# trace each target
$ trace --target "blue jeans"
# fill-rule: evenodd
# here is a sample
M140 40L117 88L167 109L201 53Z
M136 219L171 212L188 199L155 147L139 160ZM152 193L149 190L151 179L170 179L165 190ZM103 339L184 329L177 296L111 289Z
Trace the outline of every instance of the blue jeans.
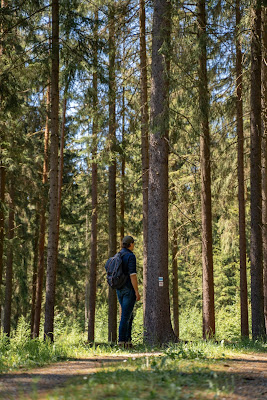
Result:
M119 342L131 342L131 334L133 318L133 310L136 299L135 290L126 286L121 289L117 289L117 295L119 302L121 306L121 318L119 328Z

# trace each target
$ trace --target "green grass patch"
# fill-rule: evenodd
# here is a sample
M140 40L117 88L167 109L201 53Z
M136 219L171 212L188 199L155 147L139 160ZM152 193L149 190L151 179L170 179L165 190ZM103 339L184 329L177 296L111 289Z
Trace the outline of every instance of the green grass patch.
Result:
M58 323L55 328L55 342L51 343L43 340L43 333L40 338L30 339L30 330L28 325L22 317L19 323L16 332L9 338L2 334L0 336L0 371L1 373L21 368L28 368L40 366L61 360L84 358L94 355L110 355L123 354L122 350L108 344L96 345L90 346L86 340L86 336L79 327L74 324L68 326ZM200 340L176 345L170 345L164 348L151 348L138 343L133 352L143 352L164 351L165 357L172 359L218 359L226 357L230 357L239 353L254 352L267 352L267 344L259 341L254 342L250 340L224 341L217 343L211 341L207 342Z
M49 400L76 400L88 398L92 400L101 399L117 399L121 400L134 399L214 399L232 393L236 384L234 373L222 372L220 367L228 358L240 356L245 353L260 353L267 351L267 345L264 343L248 341L244 342L224 342L220 343L199 341L186 343L172 344L160 349L154 349L142 346L130 351L122 351L114 347L98 346L89 350L94 354L125 355L125 359L120 362L105 365L97 372L72 378L71 382L65 388L57 389L39 398ZM146 356L140 358L136 355L141 352L149 352ZM31 399L38 398L37 391L33 391ZM161 350L160 354L152 353Z
M123 366L116 367L116 366L105 368L99 372L74 379L72 384L65 388L55 391L43 398L50 400L56 400L65 399L65 400L90 398L90 400L103 399L119 399L124 400L131 399L203 399L216 398L216 396L231 393L234 387L234 378L224 373L215 372L211 369L214 361L174 359L164 355L161 357L146 357L142 359L128 359Z

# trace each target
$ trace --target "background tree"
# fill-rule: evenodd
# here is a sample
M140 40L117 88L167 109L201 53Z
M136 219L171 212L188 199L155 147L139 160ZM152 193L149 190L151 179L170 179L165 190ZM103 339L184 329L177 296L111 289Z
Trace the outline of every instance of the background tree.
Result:
M252 319L252 332L253 340L263 335L265 331L264 312L263 285L262 245L262 210L261 175L261 0L253 1L252 12L251 51L251 88L250 103L251 111L250 115L251 121L251 150L250 154L251 158L251 170L250 174L251 194L251 243L250 247L251 269L251 297Z
M12 301L13 281L13 256L14 246L13 242L14 236L14 230L15 226L14 221L15 216L14 203L14 188L13 183L11 178L9 188L9 208L8 229L8 233L9 245L6 265L5 294L4 315L3 332L10 336L11 326L11 305Z
M239 241L240 263L240 291L241 313L241 335L245 337L249 337L248 320L248 310L247 287L247 276L246 253L246 233L245 210L244 187L244 143L243 120L243 116L242 73L242 54L239 29L240 29L241 16L240 7L240 1L237 0L235 5L236 9L236 111L238 150L238 189L239 211Z
M90 243L91 247L91 260L90 267L89 290L89 303L88 326L88 341L90 342L94 341L95 335L95 319L96 297L96 285L97 263L97 230L98 210L97 212L98 200L97 195L98 179L97 175L98 167L96 158L97 156L98 128L98 75L97 71L98 67L98 39L97 35L98 19L98 11L96 11L94 15L95 23L94 34L95 38L94 47L94 54L93 61L94 65L93 80L93 114L92 137L92 181L91 185L92 201L91 233Z
M43 195L41 199L40 212L40 229L38 245L38 263L37 268L36 291L36 295L34 307L34 320L32 333L33 337L38 337L39 335L40 326L41 310L43 294L44 269L45 261L45 249L46 227L46 219L47 197L47 193L46 186L48 182L48 154L49 138L50 104L50 81L48 81L48 84L46 96L46 111L44 139L44 156L42 176L43 190Z
M52 0L52 32L51 55L52 62L51 73L51 134L50 157L50 171L49 180L50 184L49 199L49 221L47 265L46 288L45 324L44 327L44 331L45 337L49 337L53 341L54 310L55 304L56 269L57 265L58 245L58 171L59 117L59 5L58 0Z
M109 243L109 257L113 257L117 250L117 237L116 204L116 162L115 153L116 131L116 98L115 75L115 5L110 3L109 8L109 135L108 142L111 159L109 167ZM116 292L109 287L109 311L108 315L109 317L108 340L114 343L117 339L117 301Z
M262 109L263 129L264 129L262 137L263 137L263 199L262 198L263 203L262 207L263 211L263 229L262 233L263 237L263 258L264 280L264 306L265 324L266 334L267 332L267 175L266 171L267 165L267 5L263 5L262 10L262 33L263 31L262 40L263 47L262 60Z
M211 167L210 150L209 112L208 84L207 71L207 58L206 7L206 1L200 0L197 5L198 19L199 58L199 113L201 130L200 133L200 156L201 178L202 236L202 255L203 277L203 337L207 338L215 335L215 321L214 298L213 265L212 238L212 220L211 197L211 175L210 171Z
M141 120L141 137L142 159L142 181L143 203L143 290L146 291L147 273L147 263L148 221L148 172L149 168L148 139L149 122L148 99L147 65L146 44L146 13L144 0L140 0L139 5L140 34L140 98ZM144 314L145 312L145 298L143 304Z

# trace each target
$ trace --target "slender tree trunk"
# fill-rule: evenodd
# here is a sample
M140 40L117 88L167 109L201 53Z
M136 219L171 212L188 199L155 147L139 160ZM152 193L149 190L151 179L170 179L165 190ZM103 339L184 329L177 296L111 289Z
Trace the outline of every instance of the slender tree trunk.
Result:
M115 18L114 5L111 4L109 10L109 148L112 159L109 168L109 186L108 190L109 196L109 257L113 256L117 250L117 234L116 211L116 162L114 148L116 137L116 123L115 108L116 96L115 73ZM117 339L117 301L116 292L109 287L109 299L108 322L108 340L115 343Z
M39 206L37 206L36 215L35 227L35 231L33 243L33 251L34 255L33 262L32 286L32 291L31 312L31 334L33 338L34 319L36 303L36 290L37 284L38 258L39 238L39 225L40 220L39 213Z
M212 216L211 201L210 146L209 117L208 79L207 74L207 49L206 17L205 0L199 0L197 5L198 13L199 58L199 93L200 123L201 130L200 139L200 156L201 178L201 199L202 221L202 255L203 277L203 337L207 338L215 336L215 321L214 298L213 265L212 242Z
M11 324L11 311L12 295L13 287L12 283L13 279L13 250L14 228L14 214L15 216L14 207L14 190L12 178L10 182L9 203L9 213L8 234L8 238L9 242L8 249L6 265L6 282L5 295L4 314L3 332L7 334L5 335L10 336Z
M240 6L240 0L236 0L236 116L237 120L238 156L238 190L239 212L239 241L240 263L240 292L241 314L241 333L242 337L249 337L248 314L247 283L246 251L246 234L245 211L244 184L244 146L243 123L243 111L242 88L242 54L239 33L239 27L241 19Z
M51 53L52 57L51 90L51 137L50 160L50 181L49 204L49 222L48 243L47 266L46 296L44 334L45 338L49 337L53 342L54 316L55 297L56 275L57 260L58 250L58 146L59 142L58 138L59 130L59 120L58 116L59 108L59 4L58 0L52 0L52 49Z
M98 127L98 73L97 75L98 58L97 26L94 32L95 39L94 60L93 89L93 108L94 112L93 121L92 134L93 138L92 155L92 211L91 234L91 259L90 268L89 291L88 335L88 341L93 342L95 338L95 320L96 298L97 263L97 232L98 210L98 187L97 185L98 181L97 176L98 170L98 166L96 161L97 151ZM95 21L98 21L98 13L96 10L95 17Z
M175 335L179 338L179 304L178 285L178 268L177 261L178 245L178 241L177 232L174 226L173 231L172 252L172 279L173 301L173 326Z
M168 254L168 154L169 150L168 141L169 119L169 71L171 16L171 3L166 0L154 0L154 7L152 37L152 79L151 102L151 120L149 180L149 186L148 245L147 278L145 297L146 306L144 319L145 339L149 344L158 344L170 342L176 339L171 325L169 293Z
M3 271L3 260L4 238L4 214L5 192L5 182L6 170L1 161L0 170L0 327L1 329L1 324L2 318L1 314L2 310L2 287L3 281L2 283Z
M264 305L265 325L266 335L267 333L267 6L263 7L262 29L263 35L262 41L263 45L262 70L262 111L263 125L264 133L263 131L264 149L264 157L263 180L263 252L264 274Z
M3 260L4 238L4 213L5 191L5 178L6 172L5 167L3 163L2 156L2 144L0 144L0 158L1 156L0 163L0 329L1 327L2 317L1 312L2 314L2 287L3 267ZM8 6L7 0L1 0L1 9ZM3 44L0 44L0 58L2 57L3 51ZM1 141L4 141L3 132L1 132ZM1 31L2 33L3 27L1 23ZM0 96L0 100L2 103L2 96ZM2 131L2 125L0 128ZM3 42L3 37L2 40Z
M58 181L58 202L57 223L57 231L58 241L59 239L60 224L61 210L62 187L63 178L64 160L65 133L66 118L67 104L67 97L69 82L67 82L64 93L62 112L62 123L61 128L60 145L59 160Z
M252 318L252 336L254 340L265 334L264 313L263 284L263 267L262 258L263 254L262 247L262 203L261 180L261 0L255 0L253 3L251 51L251 96L250 100L251 114L251 120L250 124L251 134L251 169L250 173L251 183L251 245L250 249L251 267L251 296Z
M45 129L44 140L44 155L43 168L42 181L43 185L41 206L40 213L40 231L39 235L38 256L37 276L36 289L36 297L34 318L34 322L32 336L37 338L39 335L40 326L41 310L43 294L44 269L45 253L46 220L47 196L46 186L48 181L48 157L49 135L49 126L50 104L50 81L47 88L46 105L47 109Z
M123 87L122 100L122 145L123 151L121 165L121 184L120 205L120 212L121 216L120 227L120 241L122 244L122 240L125 235L124 233L125 229L125 167L126 163L125 150L125 87Z
M140 32L140 93L141 125L141 137L142 159L142 182L143 204L143 291L146 292L147 280L147 258L148 226L148 183L149 173L148 175L149 167L149 154L148 150L149 144L148 140L149 118L148 108L147 71L146 41L146 23L145 4L145 0L140 0L139 6ZM144 295L143 308L144 315L146 306Z
M86 215L86 220L85 224L86 224L85 236L85 240L86 246L85 244L86 250L86 271L88 271L88 274L86 274L85 289L85 329L88 329L89 315L89 276L90 272L89 265L89 246L91 245L91 241L89 245L89 217L87 212ZM87 193L87 199L89 196L89 191L88 189L86 195Z

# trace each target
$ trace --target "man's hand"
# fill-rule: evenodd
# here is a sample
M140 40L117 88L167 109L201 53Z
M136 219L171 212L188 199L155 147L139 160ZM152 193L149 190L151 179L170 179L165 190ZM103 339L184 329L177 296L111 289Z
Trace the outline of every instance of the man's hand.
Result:
M130 276L131 282L135 291L136 297L136 301L139 301L140 299L140 295L138 289L137 275L135 274L131 274Z

